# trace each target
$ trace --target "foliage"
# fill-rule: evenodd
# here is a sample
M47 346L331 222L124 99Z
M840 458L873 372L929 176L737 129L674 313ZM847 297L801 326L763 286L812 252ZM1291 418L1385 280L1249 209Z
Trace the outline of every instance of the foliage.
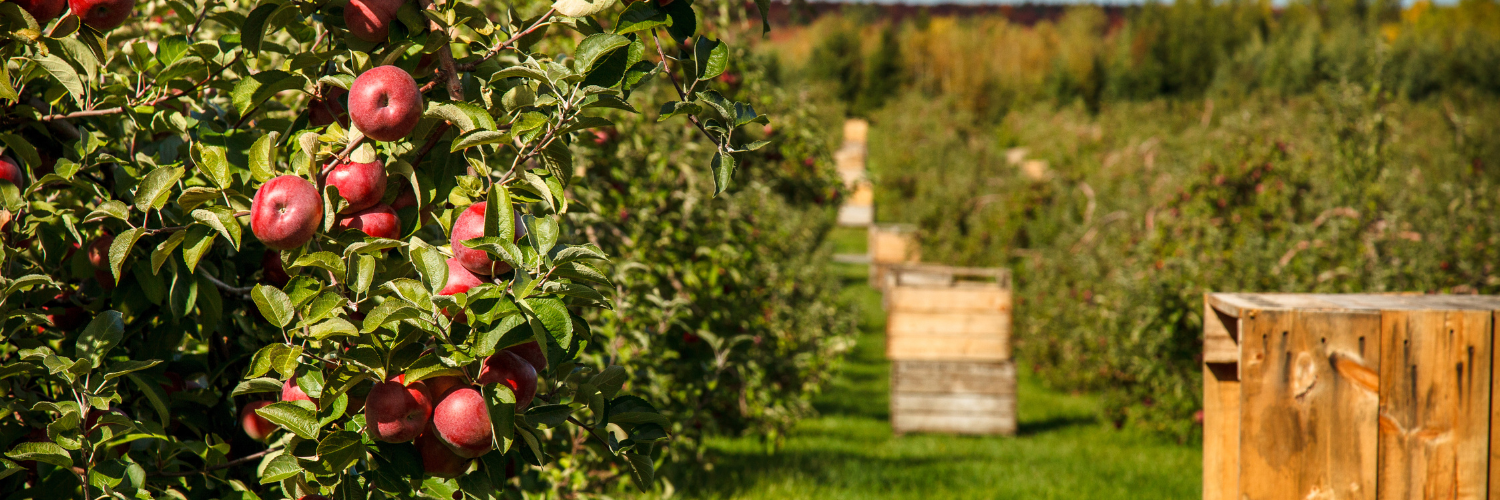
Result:
M746 131L752 138L775 141L773 145L742 157L735 191L711 199L712 182L692 169L690 160L702 154L687 128L665 133L645 118L619 117L619 136L603 135L582 178L589 188L574 190L581 208L574 220L575 238L595 244L615 258L616 309L628 314L602 313L589 318L601 346L596 358L625 367L633 376L632 387L674 419L665 459L684 467L702 460L703 438L714 435L751 435L768 447L778 445L794 422L811 414L809 400L828 379L850 344L853 319L835 299L840 285L826 265L830 257L827 238L835 220L839 183L828 157L826 136L839 122L818 112L806 99L780 89L761 61L735 54L736 65L714 86L727 96L743 97L778 116L775 128Z
M647 105L632 93L652 78L669 82L681 100L660 103L662 119L682 117L709 146L677 161L703 166L716 194L726 191L738 161L766 143L744 144L740 130L768 123L748 102L734 102L708 87L728 66L728 45L699 34L692 1L627 4L562 0L544 14L486 13L461 1L398 3L386 39L371 43L352 34L342 2L208 2L142 1L124 27L100 32L72 14L40 22L13 2L0 4L4 32L0 140L25 173L0 183L4 341L0 346L0 411L17 417L0 421L0 490L51 498L274 498L321 494L341 498L494 498L544 490L554 457L588 452L649 488L659 443L672 423L627 382L631 374L588 351L609 339L593 332L615 300L608 253L570 237L572 191L598 180L574 172L598 151L572 148L613 123L603 115ZM523 411L507 384L482 385L496 448L451 480L429 475L412 444L375 441L361 407L372 383L402 376L405 385L449 375L472 381L488 355L535 339L544 346L546 365L535 404ZM378 143L338 121L315 125L314 103L338 102L360 73L388 64L415 76L427 101L415 126L404 138ZM317 188L316 236L276 255L245 220L263 184L280 175ZM339 230L347 200L323 177L342 161L381 162L390 178L382 203L401 205L396 239ZM450 281L448 256L463 248L478 249L510 268L461 293L440 293ZM487 203L481 237L448 242L459 214L479 200ZM266 446L241 431L241 422L260 418L275 424ZM293 381L309 400L264 403Z

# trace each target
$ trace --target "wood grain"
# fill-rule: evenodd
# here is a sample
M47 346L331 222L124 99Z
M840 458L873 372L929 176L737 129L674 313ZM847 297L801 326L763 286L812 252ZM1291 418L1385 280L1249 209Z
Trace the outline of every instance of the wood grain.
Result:
M1010 290L998 288L916 287L897 287L887 292L889 299L889 310L895 312L991 313L998 312L1010 312L1012 305L1012 296Z
M1239 318L1231 316L1216 309L1210 305L1206 297L1203 316L1204 320L1203 361L1207 363L1224 363L1237 365L1239 361Z
M1380 332L1380 316L1369 312L1244 310L1242 327L1240 490L1245 500L1342 498L1361 499L1374 498L1376 491L1377 450L1376 424L1379 400L1368 374L1376 372L1377 357L1365 358L1371 339Z
M1016 390L1015 364L1011 361L993 362L952 362L898 361L891 364L891 393L936 393L1014 395Z
M1204 382L1204 468L1203 500L1239 500L1240 406L1240 384L1237 364L1219 363L1205 363Z
M1455 311L1395 310L1382 312L1382 342L1379 429L1380 448L1379 467L1381 499L1433 498L1454 499L1475 499L1488 497L1491 405L1493 313L1488 311Z

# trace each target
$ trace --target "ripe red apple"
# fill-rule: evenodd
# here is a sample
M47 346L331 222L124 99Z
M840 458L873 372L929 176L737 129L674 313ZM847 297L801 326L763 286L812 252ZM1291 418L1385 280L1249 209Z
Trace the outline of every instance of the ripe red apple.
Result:
M477 275L487 276L509 272L512 268L508 263L494 261L484 250L473 249L463 245L462 241L483 237L486 202L479 202L471 205L461 213L455 222L450 237L450 244L455 258L467 269ZM514 239L518 241L527 234L524 226L521 222L520 215L518 211L514 216L516 230Z
M504 350L486 358L476 381L481 384L492 384L497 383L505 385L511 388L516 398L516 410L521 411L528 407L537 390L537 375L534 367L516 354Z
M0 179L8 181L20 188L25 187L22 181L22 170L18 162L7 156L0 156Z
M349 31L357 38L370 42L378 42L385 41L388 37L390 24L396 17L397 11L405 0L350 0L344 9L344 18Z
M279 250L288 250L302 245L311 240L323 218L323 209L321 197L311 182L296 176L283 175L266 182L255 193L251 208L251 230L268 247Z
M243 406L240 411L240 421L243 429L248 436L258 441L264 441L267 436L277 428L273 423L257 414L255 410L272 404L268 401L253 401Z
M341 230L347 230L352 229L360 231L372 237L392 239L400 238L401 231L399 215L389 205L378 205L356 212L340 216L336 222L336 226Z
M86 255L91 265L97 269L109 269L110 265L109 260L109 256L110 248L115 238L109 233L102 233L99 237L92 241L87 248Z
M442 399L453 389L461 387L468 386L461 377L455 376L438 376L422 381L427 385L429 392L433 397L435 411L436 405L441 403Z
M67 9L69 3L65 0L11 0L31 15L40 24L44 25L49 21L58 17L61 13Z
M350 114L354 125L369 138L380 141L394 141L407 137L423 114L423 100L416 82L406 71L394 66L387 65L373 68L361 74L351 86L349 101Z
M295 376L285 381L281 393L281 401L309 401L314 403L316 408L317 402L312 400L296 383Z
M110 271L102 269L96 269L94 272L94 278L105 292L112 292L116 287L116 281L113 275ZM123 271L122 269L122 279L123 277Z
M418 200L414 191L408 183L402 183L401 190L391 204L392 208L398 210L408 207L414 207L418 206Z
M483 395L472 387L458 387L451 390L434 408L432 426L438 438L456 454L468 458L478 458L493 449L493 432L489 418L488 407Z
M263 255L261 263L264 271L263 275L265 279L278 287L283 287L289 282L291 278L285 270L280 252L275 250L267 250Z
M339 213L353 213L373 206L379 203L385 194L387 179L387 175L382 162L378 161L368 163L358 163L346 161L334 167L326 177L327 184L336 187L340 195L348 202L348 206Z
M135 5L135 0L68 0L72 11L80 17L82 22L90 27L102 32L111 30L121 25L131 14Z
M323 97L316 97L310 100L308 105L309 121L313 126L319 127L328 125L337 121L342 126L347 128L349 122L347 110L341 99L348 92L342 88L336 87L328 87L323 93Z
M465 268L455 256L446 260L448 268L448 277L444 288L439 291L439 295L453 295L466 292L473 287L480 285L483 281ZM466 315L461 311L454 320L466 323ZM445 307L442 311L446 316L448 312Z
M442 478L455 478L461 476L468 470L469 460L456 454L439 440L429 426L429 430L416 439L415 443L427 475Z
M431 398L425 384L419 381L409 385L403 384L404 374L386 382L374 384L367 397L365 406L366 424L372 438L381 441L397 443L410 441L420 435L429 422L432 411Z
M513 353L533 366L538 373L542 372L547 366L547 359L546 355L536 340L504 349L504 351Z

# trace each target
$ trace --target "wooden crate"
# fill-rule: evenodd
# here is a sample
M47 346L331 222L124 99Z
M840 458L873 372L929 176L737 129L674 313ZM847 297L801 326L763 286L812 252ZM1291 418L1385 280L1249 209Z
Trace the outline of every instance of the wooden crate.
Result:
M892 360L891 399L892 424L894 432L942 432L983 434L1014 434L1016 429L1015 406L1015 370L1010 346L1011 296L1009 273L1004 269L977 269L915 264L893 265L886 276L887 336L887 357Z
M966 434L1002 434L1013 435L1016 431L1016 376L1014 362L894 361L892 365L890 410L893 431L897 434L913 432L940 432Z
M1499 296L1249 294L1206 294L1204 314L1204 495L1205 500L1317 499L1500 498L1500 474L1490 456L1500 453L1500 433L1491 432L1500 412L1492 403L1491 389L1500 379L1494 367L1494 328Z
M870 257L869 274L871 287L879 288L884 284L887 271L891 265L920 262L920 250L915 239L915 226L904 224L876 224L869 226L867 240L867 251Z

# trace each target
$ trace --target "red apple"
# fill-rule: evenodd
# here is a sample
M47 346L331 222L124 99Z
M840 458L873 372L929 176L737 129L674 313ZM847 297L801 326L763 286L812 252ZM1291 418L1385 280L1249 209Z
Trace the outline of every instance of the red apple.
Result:
M431 398L425 384L419 381L408 385L402 383L404 379L404 374L389 381L375 384L368 394L365 405L366 424L372 438L380 441L391 442L408 442L420 435L429 422L432 411Z
M388 38L390 24L396 17L397 11L405 0L350 0L344 9L344 18L349 31L357 38L370 42L382 42Z
M116 287L116 281L111 271L102 269L96 269L94 272L94 278L105 292L112 292Z
M285 381L281 393L281 401L306 401L313 402L316 407L317 402L312 400L296 383L295 376Z
M258 441L264 441L267 436L277 428L273 423L257 414L255 410L272 404L268 401L253 401L243 406L240 411L240 421L243 429L248 436Z
M87 248L86 255L91 265L97 269L110 269L109 255L110 249L115 237L108 233L102 233L99 237L92 241Z
M102 32L111 30L121 25L131 14L135 5L135 0L68 0L72 11L80 17L82 22L90 27Z
M493 449L493 433L489 417L488 407L483 395L472 387L458 387L451 390L434 408L432 426L438 438L456 454L468 458L478 458Z
M455 376L441 376L423 380L427 386L430 394L433 398L435 408L450 391L455 388L462 387L467 385L461 377Z
M323 97L316 97L310 100L308 105L309 121L313 126L319 127L328 125L337 121L342 126L347 128L349 122L347 109L340 99L348 93L343 88L335 87L329 87L323 93Z
M67 9L69 3L65 0L11 0L31 15L40 24L44 25L51 20L57 18L61 13Z
M283 287L289 282L291 278L285 270L280 252L275 250L267 250L264 254L261 262L263 270L263 275L265 279L278 287Z
M373 68L361 74L350 87L349 106L352 122L365 136L378 141L395 141L406 137L415 127L423 112L423 100L416 82L406 71L394 66L387 65Z
M347 230L352 229L360 231L372 237L392 239L399 238L401 233L399 216L389 205L378 205L356 212L340 216L336 222L336 226L341 230Z
M414 191L408 183L402 183L402 187L400 192L391 204L392 208L398 210L408 207L415 207L419 205L418 200Z
M476 381L481 384L491 384L498 383L510 387L516 397L516 410L521 411L528 407L537 391L537 375L534 367L516 354L504 350L486 358Z
M548 365L546 354L536 341L532 341L504 349L504 351L511 352L531 364L538 373L542 372Z
M387 175L382 163L378 160L370 163L358 163L346 161L334 167L326 177L327 184L336 187L340 195L348 202L348 206L339 213L353 213L373 206L379 203L385 194L387 179Z
M468 470L469 460L456 454L439 440L430 429L416 439L415 443L427 475L442 478L455 478L461 476Z
M484 236L484 220L487 202L479 202L471 205L460 214L454 224L450 238L450 244L455 258L467 269L477 275L487 276L509 272L512 268L508 263L494 261L484 250L473 249L463 245L462 241ZM520 214L516 211L514 218L516 231L514 240L518 241L526 235L525 226L521 223Z
M255 193L251 208L251 230L268 247L279 250L288 250L302 245L311 240L323 218L323 209L321 197L311 182L296 176L286 175L269 180Z
M19 164L13 159L7 156L0 156L0 179L8 181L20 188L25 187L22 181L23 172Z

